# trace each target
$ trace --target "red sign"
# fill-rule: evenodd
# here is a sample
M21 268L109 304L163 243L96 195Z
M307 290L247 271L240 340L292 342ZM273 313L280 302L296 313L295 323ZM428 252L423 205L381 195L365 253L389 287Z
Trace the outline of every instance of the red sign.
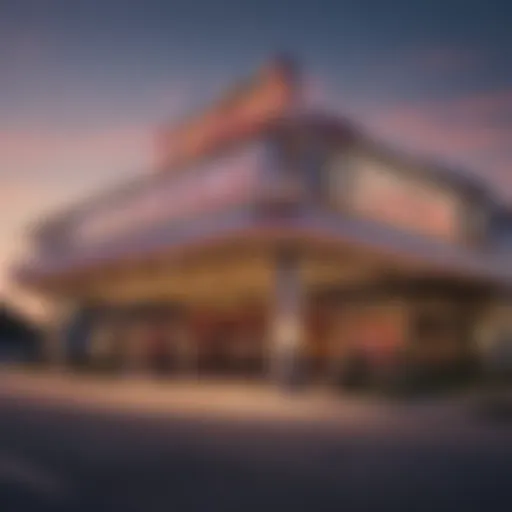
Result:
M456 240L459 233L458 217L459 207L458 199L456 195L440 187L395 171L377 161L362 159L359 163L353 191L351 195L351 203L353 210L357 213L387 224L450 241Z
M201 115L178 127L163 131L159 140L159 169L168 170L192 159L206 154L225 144L235 140L245 138L258 131L267 123L281 116L292 103L296 87L294 75L290 64L282 62L275 62L260 72L257 77L228 95L214 106Z

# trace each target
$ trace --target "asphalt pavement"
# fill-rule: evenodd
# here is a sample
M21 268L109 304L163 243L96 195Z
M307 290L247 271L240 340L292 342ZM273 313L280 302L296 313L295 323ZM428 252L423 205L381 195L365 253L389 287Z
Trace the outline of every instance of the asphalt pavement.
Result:
M294 417L222 416L174 413L172 408L165 414L143 411L85 407L78 403L42 401L4 389L0 396L0 508L1 512L48 511L230 511L368 511L375 510L440 511L512 511L512 424L487 422L468 409L459 420L444 409L424 409L378 405L379 413L339 416L336 421L300 421ZM384 421L383 411L392 416L397 421Z

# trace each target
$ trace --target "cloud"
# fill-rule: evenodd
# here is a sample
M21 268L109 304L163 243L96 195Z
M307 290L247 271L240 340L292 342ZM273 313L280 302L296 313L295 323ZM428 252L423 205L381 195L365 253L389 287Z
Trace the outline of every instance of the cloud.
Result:
M14 131L0 128L0 178L36 181L68 181L100 178L109 166L111 172L122 172L123 167L132 169L141 165L149 165L151 154L151 131L145 127L133 126L115 127L73 131L34 129Z
M512 117L512 89L505 89L493 90L463 95L458 97L442 100L420 102L408 106L413 110L420 111L441 120L457 120L461 122L472 121L480 123L488 122L506 114Z
M490 127L504 134L509 133L512 126L512 89L480 93L466 96L447 103L433 106L433 112L437 112L437 117L442 121L457 123L458 127L466 125L471 126L478 125L486 127ZM502 142L506 144L511 144L510 138Z
M442 107L438 110L402 106L394 108L388 111L384 110L368 116L367 121L373 130L385 136L400 140L403 145L415 147L419 150L427 150L448 158L458 158L465 160L466 156L471 157L480 152L487 152L500 149L511 142L512 132L512 124L508 126L492 125L476 120L472 122L460 122L454 115L455 111L451 111L449 106Z
M407 62L410 65L428 72L438 72L442 73L463 71L477 67L485 61L483 53L477 49L455 47L453 46L435 46L417 50L408 57Z

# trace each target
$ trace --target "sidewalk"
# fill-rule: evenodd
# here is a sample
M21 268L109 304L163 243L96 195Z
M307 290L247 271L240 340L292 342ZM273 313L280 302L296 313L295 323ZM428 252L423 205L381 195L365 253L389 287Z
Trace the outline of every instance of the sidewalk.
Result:
M403 403L373 398L330 394L324 390L311 389L295 394L287 394L266 383L208 379L204 380L178 379L157 380L146 377L102 377L65 372L3 368L0 372L0 397L30 400L37 403L115 412L123 412L174 417L181 416L243 420L353 426L406 427L414 424L430 428L451 426L455 428L469 418L468 410L473 397L448 397L433 400Z
M145 413L194 414L280 420L311 420L332 419L341 415L353 418L370 415L371 409L360 400L343 398L343 408L339 407L341 401L317 390L307 390L295 395L287 394L264 382L250 382L238 380L205 379L195 380L189 378L159 379L147 377L104 377L53 371L32 371L4 367L0 372L0 396L18 396L52 403Z

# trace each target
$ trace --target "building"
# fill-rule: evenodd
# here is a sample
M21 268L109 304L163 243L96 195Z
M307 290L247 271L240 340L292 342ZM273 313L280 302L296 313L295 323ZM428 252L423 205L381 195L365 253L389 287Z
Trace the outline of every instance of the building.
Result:
M375 141L343 119L306 108L301 93L301 72L294 63L278 58L212 106L175 127L159 131L159 163L134 182L105 193L43 222L33 233L34 258L20 264L16 274L20 282L49 296L67 312L66 329L51 344L54 356L76 361L102 361L136 369L150 365L179 371L268 373L289 383L300 374L310 379L389 383L405 375L452 373L478 359L496 336L507 328L511 310L508 299L512 283L512 217L484 184L464 175L392 150Z

